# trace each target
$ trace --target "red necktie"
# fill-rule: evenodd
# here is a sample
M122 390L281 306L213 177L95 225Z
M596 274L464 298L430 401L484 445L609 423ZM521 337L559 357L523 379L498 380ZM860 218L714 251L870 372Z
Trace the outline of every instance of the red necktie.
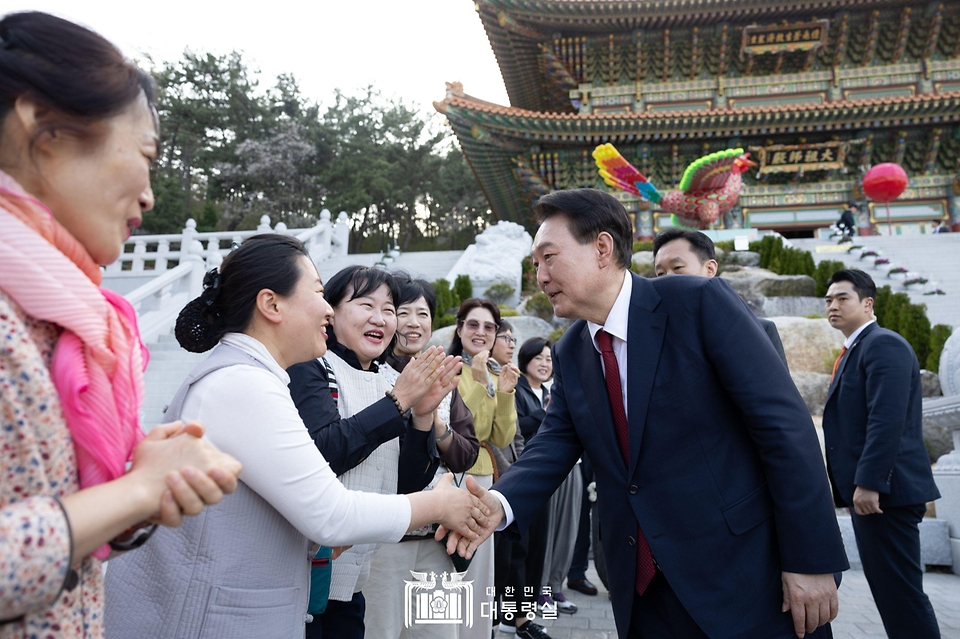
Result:
M605 372L605 381L612 411L617 439L621 452L629 468L629 435L628 424L623 402L623 398L618 363L613 348L611 335L601 329L595 336L600 349ZM642 595L655 575L656 570L654 560L649 546L638 523L637 534L637 550L635 588L638 594Z
M831 383L835 376L838 369L840 363L844 355L847 351L846 346L843 346L833 365L831 376Z

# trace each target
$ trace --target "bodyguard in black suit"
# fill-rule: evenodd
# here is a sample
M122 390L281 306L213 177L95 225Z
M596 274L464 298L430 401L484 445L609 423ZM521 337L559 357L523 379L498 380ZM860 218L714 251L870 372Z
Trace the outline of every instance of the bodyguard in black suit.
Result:
M716 277L719 267L716 257L715 246L711 238L698 231L678 228L671 228L662 232L654 239L653 250L655 261L654 267L657 277L673 274L678 275L695 275L703 277ZM785 366L788 366L781 339L775 323L765 318L756 318Z
M921 385L918 361L909 343L899 335L876 324L872 317L876 288L870 276L858 270L839 270L829 279L826 306L829 322L847 337L835 367L823 415L823 429L827 451L828 469L837 505L850 508L854 530L864 570L889 638L917 638L940 637L934 611L922 587L919 526L928 502L939 498L923 439Z
M618 199L590 188L548 194L535 207L543 221L532 248L540 287L548 295L558 316L578 319L554 347L552 399L538 435L484 501L492 512L486 533L500 520L524 530L585 450L595 466L601 534L617 628L620 637L734 638L831 637L828 624L837 614L835 573L848 568L811 417L781 361L750 311L724 280L689 277L640 278L629 273L633 228ZM466 552L478 542L454 538Z

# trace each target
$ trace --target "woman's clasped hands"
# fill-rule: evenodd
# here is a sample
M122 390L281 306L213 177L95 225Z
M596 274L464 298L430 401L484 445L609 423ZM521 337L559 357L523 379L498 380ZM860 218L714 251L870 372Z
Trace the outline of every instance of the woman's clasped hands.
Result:
M161 525L175 527L181 525L184 515L197 515L207 506L218 503L224 495L235 491L242 466L238 461L203 439L203 426L196 422L177 422L155 426L135 449L128 479L134 479L147 496L157 507L150 520Z
M404 409L411 408L416 427L426 430L432 427L434 412L446 395L456 388L461 367L461 357L446 356L442 347L432 346L418 356L412 359L400 374L392 391Z

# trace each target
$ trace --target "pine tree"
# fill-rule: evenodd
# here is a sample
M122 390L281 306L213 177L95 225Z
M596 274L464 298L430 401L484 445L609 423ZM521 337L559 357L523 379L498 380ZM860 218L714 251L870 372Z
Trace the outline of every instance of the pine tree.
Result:
M931 329L930 336L930 350L925 363L925 368L930 371L937 373L939 369L940 356L945 343L952 333L952 327L942 324L938 324Z
M453 291L456 298L456 305L459 306L464 301L473 297L473 293L472 284L469 275L458 275L453 286Z

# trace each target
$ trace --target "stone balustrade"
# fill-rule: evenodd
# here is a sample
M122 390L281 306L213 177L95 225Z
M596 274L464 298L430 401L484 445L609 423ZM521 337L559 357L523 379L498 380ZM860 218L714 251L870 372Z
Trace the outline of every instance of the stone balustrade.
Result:
M103 286L124 295L137 310L143 341L149 344L170 330L179 312L187 302L200 294L204 275L207 270L219 266L234 246L259 233L272 232L293 235L305 243L314 262L321 263L333 257L347 255L349 228L347 214L342 211L334 224L330 213L325 208L314 226L302 229L288 229L282 221L272 228L269 216L263 215L256 230L217 232L197 232L195 220L189 219L181 234L149 235L132 236L125 244L125 248L119 259L104 269Z

